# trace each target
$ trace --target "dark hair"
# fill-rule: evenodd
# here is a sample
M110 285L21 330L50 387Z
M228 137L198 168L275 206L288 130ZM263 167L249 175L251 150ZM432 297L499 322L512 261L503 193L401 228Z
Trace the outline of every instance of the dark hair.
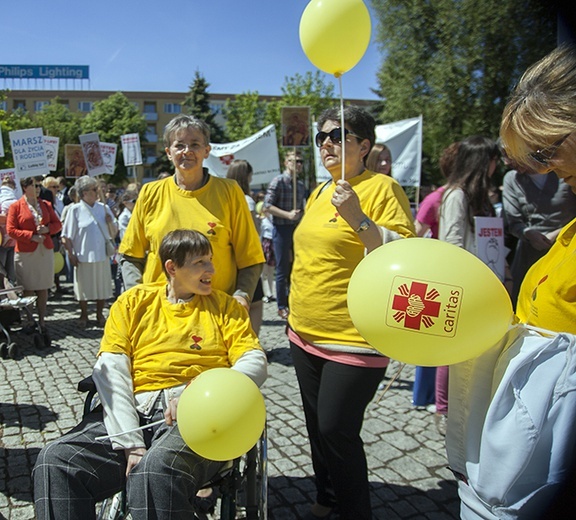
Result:
M441 172L446 179L448 179L454 170L456 159L460 145L459 141L452 143L442 151L439 161L439 167Z
M20 184L22 189L24 190L25 189L29 186L36 183L40 183L41 184L43 180L43 176L34 176L32 177L27 177L20 180Z
M232 162L229 167L226 176L228 178L236 180L245 195L251 195L249 182L249 178L253 171L252 167L249 162L245 160L237 159Z
M473 226L473 216L487 216L495 214L489 198L490 184L489 170L491 160L499 158L499 150L495 141L482 136L472 136L461 141L454 166L447 183L447 188L459 188L464 191L468 204L468 216Z
M159 255L163 269L166 275L165 264L167 260L172 260L177 267L183 267L188 259L193 256L200 256L207 255L212 253L212 248L208 239L200 232L188 229L177 229L164 236L159 249Z
M361 138L370 140L370 150L375 142L375 128L376 122L370 113L363 109L357 106L348 106L344 108L344 118L345 126L355 134L361 136ZM324 111L319 117L317 123L317 127L320 132L326 121L333 121L339 124L341 120L340 108L331 108ZM364 158L365 163L368 153Z

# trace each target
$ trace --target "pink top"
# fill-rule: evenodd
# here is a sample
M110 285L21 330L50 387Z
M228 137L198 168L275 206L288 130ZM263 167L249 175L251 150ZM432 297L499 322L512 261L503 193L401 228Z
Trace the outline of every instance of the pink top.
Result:
M310 354L332 361L348 365L370 368L380 368L387 367L389 363L389 358L384 356L368 354L357 354L346 352L334 351L318 347L306 341L288 326L288 337L290 341Z
M445 189L444 185L431 193L424 198L420 206L416 216L416 220L431 227L430 228L432 238L438 238L439 230L439 216L438 212Z

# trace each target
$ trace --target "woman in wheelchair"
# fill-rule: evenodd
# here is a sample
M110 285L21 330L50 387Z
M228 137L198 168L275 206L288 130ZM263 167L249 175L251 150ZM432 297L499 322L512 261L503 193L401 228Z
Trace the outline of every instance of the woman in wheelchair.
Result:
M177 399L187 384L203 371L219 367L230 367L249 376L260 386L267 377L266 357L251 327L247 312L234 298L210 287L214 274L211 244L203 234L189 230L171 231L163 240L159 253L168 281L139 285L122 294L110 310L93 375L104 410L89 413L79 425L58 440L49 444L40 452L33 472L35 505L38 520L51 519L87 520L95 517L95 504L126 487L130 513L133 519L189 519L193 517L193 499L198 489L216 474L226 463L207 460L193 452L184 442L174 421ZM147 429L116 435L162 419L166 422ZM114 436L103 441L95 438L105 435Z

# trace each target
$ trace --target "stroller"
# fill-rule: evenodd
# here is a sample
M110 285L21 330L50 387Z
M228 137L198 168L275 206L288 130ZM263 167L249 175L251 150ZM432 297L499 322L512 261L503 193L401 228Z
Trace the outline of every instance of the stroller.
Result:
M17 358L19 353L19 345L11 339L10 332L11 327L15 324L22 324L21 313L24 312L28 323L20 328L20 332L31 333L34 346L38 348L42 348L49 347L51 343L50 337L46 331L43 332L40 326L35 320L31 308L36 301L37 296L22 296L23 287L19 286L13 286L9 280L4 266L0 265L0 278L2 282L3 289L0 289L0 331L4 335L5 341L0 338L0 357L5 359L9 357L13 359Z

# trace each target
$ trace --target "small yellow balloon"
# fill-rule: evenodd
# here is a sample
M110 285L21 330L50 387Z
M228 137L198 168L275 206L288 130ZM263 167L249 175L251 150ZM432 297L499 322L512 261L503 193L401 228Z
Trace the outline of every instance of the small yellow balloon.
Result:
M371 36L371 21L368 9L362 0L312 0L305 9L301 18L299 32L302 47L309 60L318 68L337 77L352 69L360 60L364 54L369 44Z
M502 339L514 321L512 305L504 286L493 272L477 257L463 249L439 240L423 238L410 238L392 242L379 247L364 258L353 273L348 290L348 307L353 323L367 342L383 354L402 362L423 366L438 366L454 364L479 356Z
M63 255L59 252L55 251L54 254L54 273L57 274L61 272L64 267L64 263L65 264Z
M222 461L233 460L250 450L256 443L264 430L266 415L264 399L257 385L245 374L229 368L216 368L205 371L192 381L179 398L177 412L177 424L182 438L194 452L209 460Z

